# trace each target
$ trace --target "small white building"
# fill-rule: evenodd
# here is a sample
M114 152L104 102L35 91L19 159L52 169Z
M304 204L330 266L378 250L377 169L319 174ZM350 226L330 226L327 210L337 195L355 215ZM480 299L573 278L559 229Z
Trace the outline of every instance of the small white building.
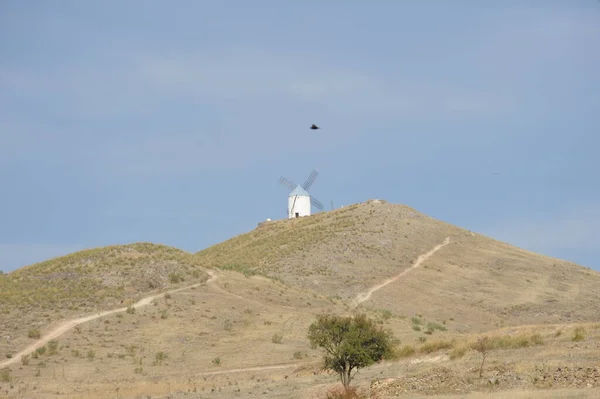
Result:
M300 186L297 186L288 196L288 219L306 216L310 216L311 212L311 201L309 193Z

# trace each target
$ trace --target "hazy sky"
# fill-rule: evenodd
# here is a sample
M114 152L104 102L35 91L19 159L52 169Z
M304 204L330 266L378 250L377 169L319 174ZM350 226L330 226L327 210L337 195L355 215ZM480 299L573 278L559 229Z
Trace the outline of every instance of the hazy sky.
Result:
M597 0L407 1L358 0L94 1L29 2L2 0L0 8L0 270L8 270L84 248L144 241L163 243L193 252L255 228L259 220L285 218L288 190L277 183L281 175L301 184L314 167L321 173L310 192L329 208L377 198L410 206L433 217L535 251L573 261L600 271L600 156L600 4ZM322 130L308 130L312 122L322 126Z

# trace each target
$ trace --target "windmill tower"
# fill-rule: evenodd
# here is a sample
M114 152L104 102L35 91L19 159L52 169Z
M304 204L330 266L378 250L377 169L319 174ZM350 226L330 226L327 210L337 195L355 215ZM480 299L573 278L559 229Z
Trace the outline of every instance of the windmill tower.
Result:
M319 173L315 170L313 170L308 177L305 183L301 186L290 181L283 177L280 178L280 183L292 190L288 197L288 219L312 215L311 214L311 204L322 211L323 207L323 204L308 193L308 190L312 185L316 179Z

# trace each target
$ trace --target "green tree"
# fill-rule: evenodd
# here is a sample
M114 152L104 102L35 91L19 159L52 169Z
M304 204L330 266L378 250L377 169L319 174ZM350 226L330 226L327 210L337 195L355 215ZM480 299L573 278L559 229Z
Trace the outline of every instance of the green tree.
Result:
M345 390L348 391L351 381L359 369L370 366L374 363L392 356L396 342L390 332L385 330L363 314L346 317L328 314L317 315L317 320L310 325L308 332L308 338L312 348L320 347L325 348L324 367L338 373Z

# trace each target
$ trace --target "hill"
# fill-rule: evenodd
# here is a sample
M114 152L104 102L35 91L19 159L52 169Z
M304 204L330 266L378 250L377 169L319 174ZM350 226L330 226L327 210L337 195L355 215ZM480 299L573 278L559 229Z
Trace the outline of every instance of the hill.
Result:
M266 222L252 231L196 253L199 264L209 267L225 267L241 270L248 270L278 279L292 286L312 290L331 297L351 302L370 287L407 272L420 255L442 245L422 266L410 271L410 275L373 293L363 305L390 310L393 314L408 315L422 314L426 319L447 321L456 331L483 331L490 328L528 323L556 323L578 321L596 321L599 317L596 311L600 305L600 274L576 264L530 252L437 220L406 206L373 200L329 212L319 213L307 218ZM448 237L449 244L443 244Z
M0 340L0 352L10 353L23 345L34 337L38 337L59 321L73 316L126 305L149 293L159 291L171 286L179 286L188 280L203 281L208 278L206 272L197 267L197 261L193 255L171 247L146 243L138 243L128 245L114 246L85 250L22 268L0 276L0 306L2 313L0 320L0 333L4 339Z
M339 382L336 376L320 371L321 350L310 347L305 334L316 314L365 312L401 340L396 359L359 372L355 385L376 390L381 396L465 394L474 399L508 391L516 397L543 398L576 393L583 398L599 397L600 373L597 362L600 346L599 299L600 274L572 263L532 253L431 218L411 208L374 200L309 217L261 223L256 229L194 254L161 245L135 244L84 251L31 266L0 277L0 355L0 399L27 397L52 398L139 398L233 398L323 398L325 391ZM472 345L484 334L494 343L482 372L480 355ZM548 395L546 389L563 389Z

